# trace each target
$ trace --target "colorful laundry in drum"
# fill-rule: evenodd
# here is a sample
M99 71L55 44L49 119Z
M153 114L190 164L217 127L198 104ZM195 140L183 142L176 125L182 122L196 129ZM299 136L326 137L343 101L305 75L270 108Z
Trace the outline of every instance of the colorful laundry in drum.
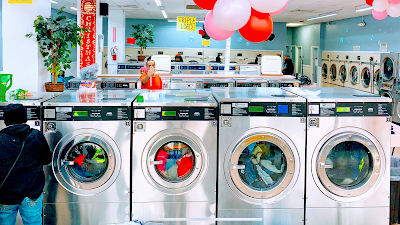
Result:
M267 191L273 188L284 178L287 164L286 159L281 149L273 143L260 141L262 142L255 142L247 146L243 151L239 158L239 165L244 165L245 168L239 170L239 174L243 182L251 188L258 191Z
M171 142L166 144L160 148L156 155L156 170L161 174L164 179L170 182L177 182L181 181L185 179L190 175L193 170L195 165L195 161L194 154L193 150L184 143L180 142Z

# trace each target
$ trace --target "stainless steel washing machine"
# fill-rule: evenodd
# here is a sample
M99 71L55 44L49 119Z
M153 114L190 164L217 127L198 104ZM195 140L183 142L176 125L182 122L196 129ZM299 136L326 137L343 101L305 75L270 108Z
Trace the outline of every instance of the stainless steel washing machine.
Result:
M97 89L101 89L102 87L102 80L101 78L97 78L93 80L88 79L74 78L68 81L69 85L69 90L78 90L82 81L95 81L96 83L96 87Z
M208 79L203 79L203 87L204 89L208 89L212 87L234 87L235 85L235 80L230 78L224 78L214 79L206 78Z
M5 102L0 102L0 130L6 127L4 123L3 108L9 104L23 104L27 111L27 117L28 121L27 123L30 127L38 130L42 130L41 120L42 118L42 113L41 106L42 108L42 103L59 95L63 94L63 92L50 93L48 92L39 92L35 93L32 93L32 96L26 97L13 97L7 96Z
M103 90L133 90L137 89L137 85L139 78L102 78L102 81L101 86Z
M389 224L390 197L390 157L391 111L392 106L391 99L356 90L345 88L310 88L306 89L292 88L287 90L306 98L308 103L307 131L306 192L306 224L345 225L361 224L366 225Z
M236 80L235 78L236 86L237 87L268 87L268 81L267 79L257 78L237 78Z
M171 89L201 89L203 85L203 83L202 79L198 79L188 78L190 79L184 78L172 78L171 81Z
M306 111L306 100L279 88L212 88L213 93L219 104L220 109L219 138L218 201L217 214L218 218L263 218L262 222L244 223L253 225L258 224L304 224L304 218L305 145ZM239 222L219 223L220 224L244 224Z
M400 102L400 96L398 93L399 86L397 82L399 80L398 77L399 53L383 53L381 56L380 82L378 82L378 86L380 86L380 90L379 93L381 96L388 97L392 98L393 102L393 108L392 117L394 123L399 124L400 122L400 117L399 113L400 107L399 100Z
M135 98L138 92L126 91L104 91L93 94L80 94L74 91L69 91L58 97L44 103L44 119L43 124L45 136L53 153L52 166L45 167L46 181L44 192L44 224L76 224L85 225L119 223L123 223L130 220L130 169L131 115L131 103Z
M133 103L134 117L133 122L132 147L132 218L215 218L216 208L217 142L217 103L211 94L205 91L169 90L171 91L156 91L144 94L142 102L137 100ZM189 224L193 225L204 224L215 224L215 222L185 221L187 222L165 222L165 224Z

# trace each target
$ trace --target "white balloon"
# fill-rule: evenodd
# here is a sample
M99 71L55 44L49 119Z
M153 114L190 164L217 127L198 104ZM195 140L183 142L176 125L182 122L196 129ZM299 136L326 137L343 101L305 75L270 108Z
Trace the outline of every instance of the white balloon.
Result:
M387 10L388 15L392 17L400 17L400 4L391 4L391 2Z
M289 0L249 0L252 8L262 13L272 13L277 11L283 8Z
M218 26L223 29L229 31L234 31L239 29L243 27L248 21L250 17L251 13L251 6L248 0L218 0L215 5L213 9L213 13L214 19Z
M389 4L388 0L374 0L373 5L374 10L378 12L383 12L388 9L390 2Z

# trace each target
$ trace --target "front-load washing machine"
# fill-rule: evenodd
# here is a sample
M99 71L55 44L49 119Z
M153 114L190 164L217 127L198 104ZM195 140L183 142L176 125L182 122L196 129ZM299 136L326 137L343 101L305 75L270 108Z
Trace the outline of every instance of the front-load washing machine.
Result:
M382 84L381 73L380 75L380 70L379 68L375 70L374 75L374 84L373 82L374 86L373 93L375 94L379 94Z
M307 126L306 197L306 224L345 225L363 224L368 225L389 224L390 196L390 154L391 112L392 104L390 99L360 91L346 88L292 88L287 90L306 98L308 106Z
M358 87L360 84L360 79L361 81L360 75L361 71L360 70L360 65L361 55L360 57L358 53L353 53L349 55L350 59L349 64L349 83L345 83L345 87L353 88L354 89L358 89Z
M171 89L201 89L203 85L203 83L202 79L184 78L172 78L171 81Z
M349 78L348 78L346 62L345 61L341 61L339 69L339 74L340 86L344 87L348 82L349 84Z
M131 103L137 95L137 91L105 91L87 94L71 91L44 103L44 116L43 127L45 136L53 153L52 166L45 167L46 183L44 191L44 224L56 224L60 225L75 224L85 225L119 223L123 223L130 220L130 179Z
M189 91L185 90L171 90L169 91L160 91L143 94L143 101L136 100L133 105L132 162L132 217L140 220L144 218L158 221L162 218L189 218L184 222L165 222L165 224L215 224L215 222L190 221L190 218L215 218L216 208L217 140L217 109L218 105L210 92L202 90Z
M212 87L234 87L235 85L235 80L230 78L221 78L217 79L205 78L207 79L203 79L203 88L205 89L209 89Z
M303 224L304 216L305 147L306 109L306 100L302 98L278 88L212 88L213 93L219 103L220 108L219 141L218 198L217 217L222 218L240 217L245 218L262 218L263 222L253 222L244 224ZM220 222L217 224L243 224L236 222L224 223Z
M330 60L330 52L322 52L322 65L321 82L321 86L323 87L327 87L329 83L329 78Z
M28 119L27 123L30 127L38 130L42 130L41 119L42 121L42 103L64 93L60 92L52 93L46 92L38 92L34 93L30 96L19 97L15 96L7 96L5 101L0 101L0 130L6 127L4 121L3 108L9 104L22 104L26 108L27 112L27 119Z
M368 64L362 64L360 78L361 76L361 85L356 89L363 91L371 93L373 92L372 87L373 89L373 84L372 86L373 80L371 74L370 65Z

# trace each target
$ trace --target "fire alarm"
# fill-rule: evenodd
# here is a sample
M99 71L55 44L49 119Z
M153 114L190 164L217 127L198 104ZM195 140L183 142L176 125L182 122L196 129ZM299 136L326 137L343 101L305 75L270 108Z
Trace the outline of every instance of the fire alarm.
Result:
M366 23L365 22L361 22L357 24L357 26L362 27L366 26Z

